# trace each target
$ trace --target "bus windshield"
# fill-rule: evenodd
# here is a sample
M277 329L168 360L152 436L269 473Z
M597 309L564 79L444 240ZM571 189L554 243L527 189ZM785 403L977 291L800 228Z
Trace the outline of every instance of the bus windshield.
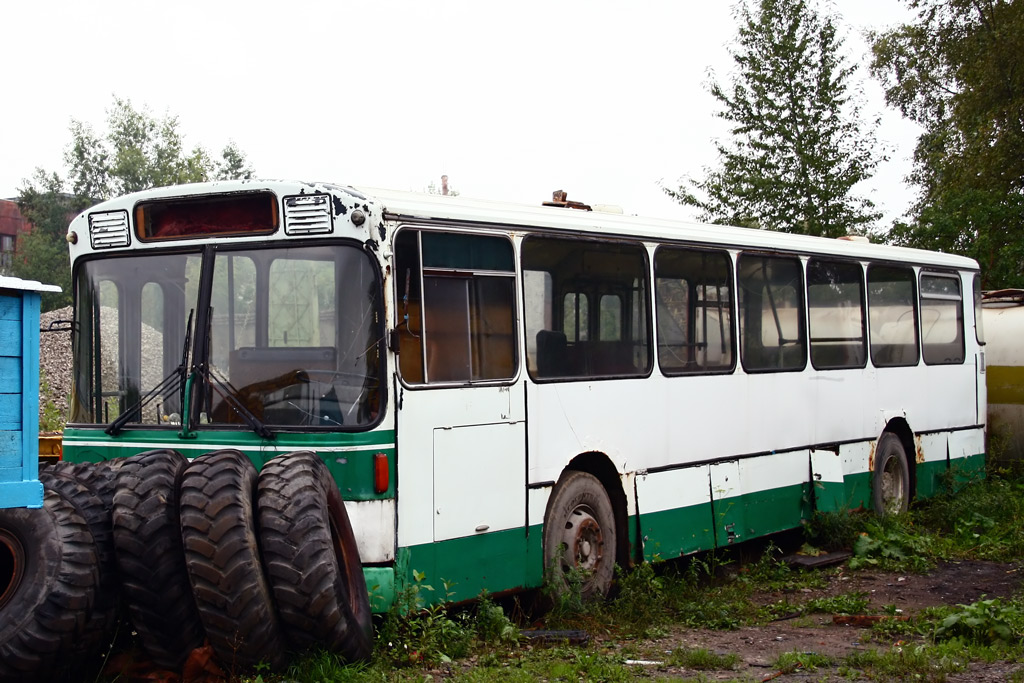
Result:
M259 426L345 429L365 427L375 422L380 410L381 344L383 326L377 269L360 248L339 243L313 247L265 248L150 255L88 261L80 270L76 290L76 372L71 422L91 424L127 423L148 426ZM183 417L184 377L195 371L192 415ZM209 304L200 315L199 306L208 299Z

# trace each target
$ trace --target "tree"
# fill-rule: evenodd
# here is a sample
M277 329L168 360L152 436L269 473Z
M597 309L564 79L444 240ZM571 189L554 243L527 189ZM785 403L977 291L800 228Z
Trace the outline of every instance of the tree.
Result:
M914 167L908 179L920 191L905 223L897 223L888 236L896 244L935 249L972 256L982 265L983 287L1024 287L1024 3L1020 0L904 0L917 13L915 22L872 37L873 49L872 73L885 85L887 102L924 128L915 148Z
M253 171L245 156L232 141L226 145L218 162L199 145L186 153L177 117L154 118L147 111L135 109L130 101L116 98L107 113L107 130L101 137L86 123L72 119L70 130L72 139L65 151L65 162L69 170L67 177L37 169L31 179L25 179L17 201L23 214L32 225L30 233L20 236L11 269L15 276L60 285L64 291L59 294L43 294L43 311L71 305L70 265L65 236L68 223L75 214L92 205L115 196L159 186L210 180L253 177Z
M738 37L731 54L737 69L728 85L711 82L710 92L723 108L717 115L731 124L729 139L715 142L720 165L706 169L703 179L684 177L678 190L662 188L679 203L700 209L702 220L829 237L865 232L880 216L870 200L854 195L854 186L869 178L882 157L873 134L861 121L860 93L852 86L857 67L846 64L841 53L843 42L830 15L819 14L803 0L758 0L752 10L745 0L735 9L739 24Z

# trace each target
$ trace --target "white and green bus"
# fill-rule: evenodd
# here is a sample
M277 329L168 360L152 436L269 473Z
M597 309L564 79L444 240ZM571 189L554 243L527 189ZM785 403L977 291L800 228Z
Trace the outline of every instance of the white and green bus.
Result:
M62 452L71 461L102 461L167 447L191 457L225 448L239 449L260 467L279 454L311 449L326 463L344 499L375 612L385 609L416 576L436 586L448 583L454 601L541 585L548 566L558 575L574 565L587 569L586 592L603 593L612 581L613 566L713 549L798 526L817 510L898 510L937 491L945 478L983 468L986 404L983 348L978 326L979 266L968 258L866 243L635 217L558 205L528 206L298 182L240 181L161 188L107 201L80 214L69 227L74 287L74 388Z

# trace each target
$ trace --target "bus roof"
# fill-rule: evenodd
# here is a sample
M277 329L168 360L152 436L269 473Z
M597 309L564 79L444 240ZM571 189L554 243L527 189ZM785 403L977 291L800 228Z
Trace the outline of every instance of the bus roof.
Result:
M553 206L533 205L383 189L345 186L335 184L274 180L236 180L173 186L149 190L110 200L88 210L82 214L113 209L130 209L137 202L148 199L269 190L280 196L329 192L351 208L362 206L379 212L387 217L425 222L453 222L470 225L510 228L521 227L649 240L670 240L712 246L833 255L849 258L909 262L956 269L979 270L975 260L962 256L909 248L721 225L634 216Z

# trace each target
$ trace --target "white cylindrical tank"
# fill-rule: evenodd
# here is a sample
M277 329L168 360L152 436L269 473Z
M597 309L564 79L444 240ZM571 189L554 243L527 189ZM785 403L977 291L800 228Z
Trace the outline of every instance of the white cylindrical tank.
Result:
M1024 290L1018 289L985 292L982 302L982 315L986 345L985 349L988 402L988 412L989 452L990 456L1024 459Z

